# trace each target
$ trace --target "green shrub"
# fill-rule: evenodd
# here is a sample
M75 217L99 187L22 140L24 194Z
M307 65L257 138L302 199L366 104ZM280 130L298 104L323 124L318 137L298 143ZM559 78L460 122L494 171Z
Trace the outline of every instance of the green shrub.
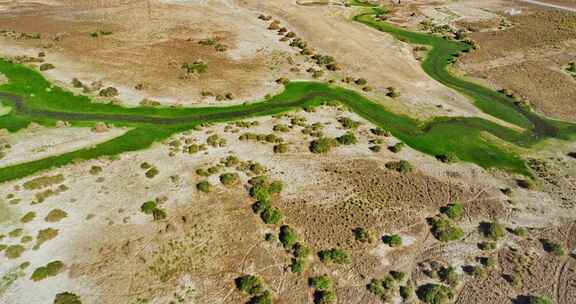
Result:
M48 63L44 63L40 65L39 70L42 71L50 70L55 68L56 67L52 64Z
M399 271L391 271L390 274L395 280L399 282L403 281L406 276L407 275L403 272Z
M334 291L324 290L319 290L314 293L314 303L317 304L331 304L336 303L337 297L336 298L336 293Z
M284 143L280 143L282 144L278 144L273 147L273 152L279 154L287 153L289 150L289 145Z
M402 142L400 142L396 144L392 146L391 145L388 149L392 152L394 153L398 153L404 148L405 144Z
M78 295L68 292L64 292L62 293L58 293L55 297L53 304L82 304L80 297Z
M303 259L292 259L292 263L290 266L292 272L295 273L302 273L304 270L306 266L306 261Z
M60 209L53 209L46 215L45 220L47 222L58 222L64 218L66 218L68 214L64 211Z
M261 183L254 185L250 188L249 192L250 196L254 198L259 201L266 202L270 201L270 193L268 188L265 184Z
M370 131L371 133L378 136L382 136L387 137L391 135L390 132L381 128L374 128L370 129Z
M400 286L399 290L400 296L404 299L408 299L412 296L413 292L414 292L412 287L408 286Z
M268 291L267 290L258 295L257 295L253 297L249 300L248 304L272 304L272 294Z
M280 132L289 132L290 130L289 126L284 124L278 124L273 127L273 131Z
M491 257L481 257L479 260L482 265L487 268L490 268L495 266L497 262L495 258Z
M454 163L458 161L458 157L454 154L449 152L450 153L436 155L436 159L444 163Z
M357 79L353 82L357 85L358 85L362 86L367 84L368 83L366 79L363 78L359 78Z
M496 249L496 243L494 242L482 242L478 244L479 249L486 251L488 251Z
M322 262L327 264L329 263L342 264L346 264L351 262L351 258L349 254L343 250L334 248L333 249L325 250L320 251L318 254L319 257Z
M167 218L167 214L166 213L163 209L157 208L156 208L152 211L153 219L156 220L163 220Z
M362 242L372 242L372 237L368 230L365 229L361 227L360 227L353 229L353 233L356 240Z
M232 167L237 165L241 162L240 161L236 156L230 155L225 158L225 159L221 161L226 167Z
M204 181L197 183L196 188L200 191L206 193L207 193L211 192L213 188L211 184L207 181Z
M525 228L521 227L517 227L510 230L514 235L521 237L523 237L527 235L527 230Z
M143 203L140 208L143 213L148 214L152 214L154 209L156 209L156 202L154 201L148 201L144 203Z
M56 276L61 271L64 266L64 264L60 261L53 261L44 266L37 268L32 274L31 279L34 281L39 281L52 276Z
M504 237L504 228L499 223L495 222L482 222L479 227L482 234L487 238L489 238L495 241L497 241L502 238Z
M400 173L408 173L413 172L414 168L408 161L404 160L399 160L401 161L392 161L385 164L385 166L387 169L396 171Z
M228 186L237 184L240 180L239 175L236 173L225 173L221 175L220 176L220 182L224 185Z
M335 140L336 139L323 137L316 140L313 140L310 144L309 148L312 153L320 154L324 154L329 152L334 147L338 146L338 142Z
M25 214L25 215L21 217L20 222L23 223L27 223L33 221L36 216L36 213L31 211Z
M250 295L256 295L264 291L264 288L262 280L259 277L251 275L244 275L246 276L242 276L235 279L235 282L237 289L241 291Z
M9 236L13 238L15 238L20 237L23 233L23 229L21 228L18 228L14 229L8 233Z
M280 241L286 249L292 249L295 244L296 244L298 240L298 236L295 230L290 227L286 225L284 225L280 228L279 239Z
M320 275L322 276L318 276L309 278L308 283L309 281L309 286L318 290L328 290L332 289L333 285L331 278L327 275Z
M355 135L351 132L347 132L347 133L343 135L336 138L339 144L346 145L351 145L359 143Z
M149 169L145 172L145 176L148 178L152 178L156 176L159 172L157 168L153 167Z
M276 194L281 192L283 188L283 183L280 181L273 181L268 188L269 193L272 194Z
M395 234L393 235L387 235L383 237L383 242L391 247L397 247L402 245L402 239L399 235Z
M549 298L541 296L530 296L528 297L527 298L527 304L553 304L553 303Z
M309 247L305 245L300 242L297 242L293 247L293 255L298 258L306 259L307 258L311 255L312 251Z
M351 119L347 117L340 117L339 116L338 121L342 126L343 128L348 129L356 129L359 125L360 123Z
M448 267L441 267L443 268L438 271L438 274L441 280L445 283L451 286L453 286L457 285L459 280L459 276L456 272L454 268L455 267L450 266Z
M373 145L375 146L370 146L369 148L371 151L376 153L381 151L381 146L379 145Z
M430 304L442 304L450 302L453 299L454 295L453 291L448 287L441 285L429 283L418 288L417 293L418 297L422 302Z
M36 243L33 249L37 249L44 243L55 238L58 234L58 230L56 229L50 228L46 228L38 231L36 238Z
M277 239L275 234L271 233L266 233L264 239L268 242L273 242L277 240L275 239Z
M450 219L444 218L436 218L431 220L432 229L431 230L433 235L439 240L443 242L455 241L461 239L464 235L464 231L460 228L451 223Z
M377 279L372 279L370 283L367 286L368 291L377 296L384 302L389 301L391 297L396 284L393 278L388 277L383 280Z
M453 203L448 205L441 208L440 211L451 219L454 220L459 220L462 216L464 213L464 206L460 203Z
M269 207L264 209L264 210L260 215L262 220L267 224L273 224L273 225L277 224L281 221L282 217L282 212L278 209L274 207Z
M557 256L563 256L565 253L563 248L559 243L552 241L548 239L542 239L541 242L545 251L553 254Z
M119 96L118 95L119 93L117 89L113 87L108 87L99 91L99 96L104 97L109 97L107 98Z
M19 245L10 245L5 249L4 253L7 259L15 259L21 256L21 255L25 250L25 248L23 246Z
M267 209L271 207L270 201L256 201L252 206L253 213L260 214L263 212Z

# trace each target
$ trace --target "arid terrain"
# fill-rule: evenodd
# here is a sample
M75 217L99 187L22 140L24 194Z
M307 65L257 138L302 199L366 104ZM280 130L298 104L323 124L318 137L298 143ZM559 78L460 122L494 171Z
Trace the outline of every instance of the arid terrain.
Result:
M576 45L576 0L518 1L514 0L460 1L149 0L0 0L0 304L284 303L569 304L576 304Z

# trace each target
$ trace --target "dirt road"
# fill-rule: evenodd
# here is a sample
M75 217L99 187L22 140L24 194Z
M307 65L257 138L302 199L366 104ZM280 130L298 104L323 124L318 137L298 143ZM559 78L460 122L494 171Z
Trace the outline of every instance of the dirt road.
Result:
M548 3L542 1L528 0L518 0L518 1L546 7L558 9L572 12L576 12L576 7L571 7L554 4Z

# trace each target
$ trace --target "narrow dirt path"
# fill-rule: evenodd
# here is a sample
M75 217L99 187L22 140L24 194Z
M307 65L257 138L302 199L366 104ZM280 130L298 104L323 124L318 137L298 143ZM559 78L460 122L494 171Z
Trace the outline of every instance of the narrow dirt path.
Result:
M551 8L567 11L574 12L576 12L576 8L575 7L571 7L548 3L542 1L530 0L518 0L518 1L535 5Z

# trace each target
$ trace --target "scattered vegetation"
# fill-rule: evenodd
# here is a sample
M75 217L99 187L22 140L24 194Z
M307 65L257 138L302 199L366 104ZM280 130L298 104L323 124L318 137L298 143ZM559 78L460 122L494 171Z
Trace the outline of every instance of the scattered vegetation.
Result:
M26 190L36 190L44 188L58 184L64 182L64 177L61 173L57 175L49 176L44 176L36 178L35 178L24 183L23 186Z
M25 250L25 248L23 246L19 245L11 245L7 247L6 248L4 251L6 258L11 259L15 259L21 256L21 255Z
M34 281L39 281L49 277L55 276L60 273L64 266L64 264L60 261L53 261L44 266L35 269L30 278Z
M44 243L55 238L58 234L59 231L57 229L49 228L44 228L46 229L39 230L36 239L36 243L34 247L35 251L36 250Z
M298 240L298 236L295 230L287 225L283 225L280 229L279 238L280 241L284 247L284 248L288 249L292 249L295 244L296 244Z

